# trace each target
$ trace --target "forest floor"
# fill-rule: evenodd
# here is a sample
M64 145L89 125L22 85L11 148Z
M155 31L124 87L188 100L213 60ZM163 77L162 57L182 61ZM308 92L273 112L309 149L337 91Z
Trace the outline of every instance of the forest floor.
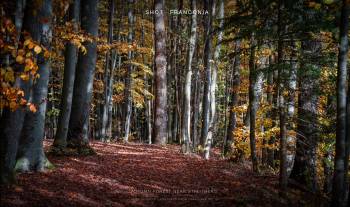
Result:
M284 199L279 196L277 175L258 175L251 172L248 164L236 164L220 158L218 150L208 162L197 155L183 155L178 146L168 145L163 147L154 145L107 143L94 142L90 145L95 149L97 155L88 156L58 157L48 156L50 160L56 167L52 170L39 173L23 173L18 175L18 184L1 190L0 206L126 206L217 206L321 206L319 197L290 187ZM45 149L52 143L45 140Z

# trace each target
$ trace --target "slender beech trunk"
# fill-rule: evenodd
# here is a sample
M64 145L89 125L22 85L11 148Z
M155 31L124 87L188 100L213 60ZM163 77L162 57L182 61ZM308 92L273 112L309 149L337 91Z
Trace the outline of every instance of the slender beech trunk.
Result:
M278 71L278 85L277 83L278 91L278 99L280 132L279 137L280 135L280 159L279 182L281 189L280 193L284 193L288 183L287 166L286 153L287 155L287 145L286 141L287 131L287 127L286 125L287 121L285 97L284 98L285 87L285 83L284 79L286 78L286 72L284 64L284 40L281 38L285 31L285 25L283 25L282 13L284 6L283 0L279 0L278 19L278 44L277 49L278 55L277 59Z
M200 80L201 80L199 68L196 68L195 72L194 73L194 84L195 82L194 88L193 107L192 106L193 114L192 133L191 135L193 148L197 148L198 144L199 144L198 137L198 124L200 108L200 88L201 90ZM197 54L197 62L198 60L198 52Z
M190 151L190 131L191 121L190 123L191 115L191 89L192 65L192 61L196 45L196 36L197 18L196 14L192 14L191 18L190 39L188 46L187 61L187 67L185 83L184 90L184 102L183 107L184 107L183 111L184 113L182 117L182 139L184 142L184 153L189 153ZM196 10L196 0L191 0L191 8L192 10Z
M211 76L210 89L210 109L209 128L205 150L205 156L204 154L205 159L209 159L210 153L210 149L213 142L213 136L215 127L216 105L216 90L217 80L218 60L220 55L221 47L221 42L223 38L223 29L222 31L224 16L224 2L225 1L221 0L219 2L219 10L218 17L220 22L219 25L218 42L215 49L214 56L214 64L216 64L211 67L211 72L212 72ZM215 15L216 5L216 1L213 2L212 11L212 19Z
M62 148L66 147L67 143L67 138L68 128L71 112L74 83L76 67L77 58L77 48L72 42L66 43L64 57L65 55L64 71L64 76L63 81L61 102L60 111L58 122L58 126L54 141L53 146L57 148ZM80 0L74 0L74 2L70 4L69 13L69 21L73 21L74 29L76 32L78 29L78 25L80 13Z
M286 98L286 108L287 106L286 115L286 122L287 120L286 127L287 131L286 138L286 157L285 155L287 170L286 168L287 177L289 177L291 173L294 162L295 152L295 145L296 141L295 130L293 126L294 121L296 96L295 98L297 86L297 68L298 66L296 50L297 50L296 46L294 41L292 40L290 47L292 51L291 53L290 60L290 69L287 75L287 81L288 81L286 85L287 86L288 94Z
M167 123L168 119L167 114L167 97L166 70L167 66L166 57L166 44L165 39L166 37L164 20L164 0L154 0L154 9L163 11L162 13L156 13L154 16L154 27L155 49L155 100L154 109L155 115L154 120L153 131L154 143L163 145L166 144L167 136Z
M249 63L249 103L248 110L249 108L250 125L250 148L251 152L252 168L254 172L258 172L258 162L256 152L256 133L255 135L256 127L256 115L258 107L259 101L259 96L258 98L259 90L259 86L260 78L262 82L262 75L260 71L256 68L255 59L256 44L255 35L256 34L252 33L251 38L251 45Z
M111 135L110 133L107 137L107 130L110 110L109 110L111 103L112 94L110 91L112 90L110 82L112 81L112 63L111 65L112 59L111 57L113 52L107 51L106 55L106 59L104 75L104 103L102 106L101 130L101 134L100 136L103 141L109 140L111 139ZM115 0L110 0L109 2L109 6L108 27L108 35L107 40L108 44L111 44L113 40L113 20L114 18Z
M271 120L272 125L271 128L274 126L274 119L273 121L274 116L273 115L275 111L274 92L274 71L270 70L269 69L267 76L267 86L268 84L267 91L267 102L271 108L266 115L267 118ZM267 164L272 167L274 167L274 161L275 153L275 149L271 148L268 148L267 151ZM275 138L274 136L270 136L268 140L268 145L271 146L275 143ZM273 63L273 59L271 55L269 58L269 61L270 67Z
M95 41L91 42L84 42L84 46L87 50L86 54L79 52L78 61L76 71L76 78L74 84L72 107L71 114L73 114L70 119L69 125L68 136L67 138L69 143L72 147L80 148L88 145L89 141L89 120L90 108L93 90L93 83L97 54L97 46ZM81 28L94 37L98 37L98 0L85 0L81 7Z
M51 166L45 155L43 148L43 143L45 123L45 117L47 101L48 87L49 77L51 68L50 64L50 60L44 58L42 53L38 55L37 61L39 68L38 73L40 76L33 85L32 102L37 108L36 112L27 111L25 117L17 154L17 160L15 169L19 171L28 171L32 170L37 171L41 171ZM35 17L36 21L36 27L31 28L30 33L38 33L40 43L48 49L51 49L52 30L51 26L52 14L52 0L44 0L42 3L39 16ZM49 21L41 21L41 19L46 19Z
M128 139L130 131L130 126L132 110L132 94L131 90L132 86L132 79L131 75L133 68L131 64L128 67L126 80L125 95L126 98L125 103L125 113L126 111L124 122L124 142L128 142ZM129 29L128 36L128 43L132 45L133 37L133 17L134 19L133 12L133 8L134 0L129 0L128 2L129 6L128 15L128 25ZM128 60L131 61L134 52L130 51L128 53Z
M212 141L210 137L208 137L208 131L213 129L209 129L210 115L210 92L211 78L212 80L211 73L211 65L210 61L212 57L211 49L212 45L212 18L211 13L212 15L212 9L213 1L211 0L205 0L204 3L204 10L210 11L209 12L209 14L204 16L204 27L205 41L204 56L203 63L204 61L205 79L203 96L203 100L202 117L201 142L201 146L209 149L204 149L204 151L206 151L210 150L211 141Z
M233 67L232 78L232 88L230 88L230 95L231 99L229 103L229 123L227 129L227 136L224 149L224 155L226 155L231 150L231 146L234 140L233 133L236 127L236 115L235 108L238 104L239 98L239 94L238 92L240 84L240 40L237 40L236 43L235 48L236 48Z
M316 154L318 135L318 120L317 116L318 112L319 96L319 82L320 70L319 66L314 63L307 63L303 61L301 64L301 69L299 73L299 92L298 103L297 126L297 135L296 152L293 169L292 170L291 177L300 183L304 183L313 191L317 191L316 158ZM321 47L321 43L315 40L310 40L302 42L302 55L305 57L320 54Z
M349 10L350 4L348 0L343 0L343 4L341 14L341 20L339 37L340 41L339 46L337 78L337 117L336 140L336 146L334 164L334 176L333 180L332 201L332 206L345 206L346 198L346 184L348 169L345 169L345 165L347 157L346 155L347 147L346 142L348 138L346 121L350 117L346 117L347 113L347 96L346 91L347 85L347 70L348 44ZM350 202L348 200L348 205Z

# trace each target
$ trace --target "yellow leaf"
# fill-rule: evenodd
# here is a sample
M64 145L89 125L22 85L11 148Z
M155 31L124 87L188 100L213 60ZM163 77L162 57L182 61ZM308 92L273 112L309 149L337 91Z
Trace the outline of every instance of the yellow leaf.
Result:
M42 51L41 47L37 45L37 46L34 47L34 50L36 54L38 54Z
M50 52L46 50L45 50L44 54L44 58L49 58L50 56Z
M25 74L21 74L20 77L21 79L25 81L29 80L29 75Z
M34 45L31 41L28 45L29 50L30 49L34 48Z
M16 58L16 62L20 63L18 64L23 64L24 60L24 57L20 55L19 54Z
M32 40L28 39L24 41L24 46L27 46L31 41Z

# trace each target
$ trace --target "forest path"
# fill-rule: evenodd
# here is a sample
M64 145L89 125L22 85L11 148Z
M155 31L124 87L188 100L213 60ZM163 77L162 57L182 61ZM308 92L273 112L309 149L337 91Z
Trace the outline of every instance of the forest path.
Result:
M181 155L179 146L169 145L164 147L152 145L125 144L109 144L94 142L91 146L96 150L97 155L82 157L48 157L56 167L54 170L40 173L26 173L18 175L18 186L1 191L0 206L126 206L246 206L282 206L303 204L297 199L279 199L277 188L278 184L276 176L264 176L254 175L249 168L241 164L233 164L216 156L212 160L206 161L196 155ZM45 141L46 148L52 143ZM299 203L288 203L292 200Z

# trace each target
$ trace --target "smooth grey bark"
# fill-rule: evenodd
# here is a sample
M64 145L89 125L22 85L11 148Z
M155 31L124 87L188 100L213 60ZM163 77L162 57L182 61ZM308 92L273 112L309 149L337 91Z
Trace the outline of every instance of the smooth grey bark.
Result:
M191 131L192 145L193 148L197 148L198 144L199 144L198 135L198 126L200 107L200 91L201 87L200 83L201 78L200 75L199 68L196 68L193 79L194 79L194 94L192 107L193 115L192 129ZM198 60L198 54L197 56L197 62Z
M192 13L191 20L190 35L190 39L188 44L187 63L186 80L185 78L184 94L183 92L184 98L183 111L184 113L182 117L182 138L184 142L184 153L189 153L190 151L190 140L191 142L190 134L190 130L191 122L190 124L191 114L191 88L192 66L192 62L196 44L196 39L197 33L196 35L197 19L197 15ZM191 8L192 10L196 10L196 0L191 0Z
M209 128L204 155L205 159L209 159L211 146L213 142L213 137L215 125L216 105L216 92L217 80L218 60L220 55L221 49L221 44L223 37L223 31L222 29L224 21L224 2L225 1L221 0L219 2L219 10L218 14L219 24L219 31L217 41L218 42L215 48L214 57L214 64L216 64L211 67L211 73L210 92L210 109ZM212 19L215 15L216 5L216 2L214 2L212 8Z
M60 112L58 120L58 126L54 141L53 146L57 148L62 148L66 147L67 143L67 136L72 104L73 92L75 76L77 59L78 59L78 54L77 56L78 51L76 47L73 43L69 42L65 44L65 50L64 57L65 55L64 71L64 76L63 81L61 101ZM73 21L74 29L76 31L78 31L78 27L80 12L80 0L75 0L69 7L69 21Z
M262 88L263 74L260 68L257 68L257 65L255 63L256 41L254 31L251 36L251 45L249 63L249 107L248 105L249 113L249 117L250 117L249 121L250 129L249 127L250 133L249 132L250 142L251 156L252 164L252 168L254 172L258 172L258 163L256 151L256 114L259 106L260 98L262 92Z
M294 164L296 136L291 132L296 129L294 129L293 124L295 112L296 99L297 79L297 68L298 66L296 50L296 46L294 41L292 41L290 46L292 51L290 58L290 69L287 75L287 82L286 87L287 85L288 94L286 98L286 122L287 120L286 127L287 131L286 138L286 157L285 155L287 170L286 168L287 177L289 177L292 170L292 168Z
M226 135L227 135L224 148L224 155L226 155L229 151L230 153L232 142L233 144L234 138L233 133L236 127L236 113L234 110L235 108L238 104L239 99L239 95L238 91L240 84L240 40L236 40L235 50L236 54L235 54L233 67L232 76L232 86L230 90L230 95L231 99L229 103L229 121Z
M283 19L284 1L279 1L278 14L278 42L277 51L278 81L277 85L278 95L278 102L279 124L280 131L279 135L280 141L279 159L280 163L279 170L279 183L281 190L280 192L283 196L288 184L288 178L287 167L288 169L287 160L287 113L285 96L286 88L286 82L285 80L286 76L284 46L284 40L282 36L285 33L286 27L284 24Z
M39 68L38 73L40 77L36 79L32 89L32 103L36 106L37 110L36 112L27 111L25 117L17 154L17 160L15 169L19 171L41 171L52 166L46 157L43 148L43 144L47 98L49 77L51 69L51 63L49 59L44 59L42 52L37 59ZM48 49L51 49L52 27L51 23L52 19L52 0L43 0L39 15L35 19L37 27L29 31L32 35L37 32L40 36L40 43ZM40 21L43 19L47 19L47 21Z
M68 137L67 137L69 145L79 148L88 145L89 141L89 120L90 108L93 90L93 81L96 62L97 54L97 50L96 41L91 42L84 42L83 44L87 51L86 55L79 51L78 61L76 71L76 78L74 84L73 98L72 105L71 116L69 124ZM94 37L98 37L98 0L86 0L81 7L81 29L82 29Z
M107 51L106 56L106 61L104 75L104 103L102 107L101 130L101 138L103 141L110 140L112 136L110 131L108 134L108 125L110 120L111 110L110 110L112 102L112 88L113 76L112 78L113 72L113 63L115 56L114 52ZM115 5L115 0L110 0L109 3L108 27L108 36L107 40L108 44L111 44L113 40L113 25Z
M128 142L128 139L130 131L130 126L132 110L132 95L131 90L132 86L132 79L131 75L133 68L131 64L128 68L125 87L125 98L126 96L125 105L125 109L124 130L124 142ZM128 36L128 43L131 44L133 40L133 7L134 0L129 0L128 3L129 8L128 11L128 25L129 29ZM128 51L128 59L130 62L133 56L133 55L132 51Z
M346 117L348 108L347 107L347 99L349 99L346 94L348 71L347 67L348 51L348 46L349 8L350 4L349 1L343 0L341 15L340 31L339 36L340 41L339 46L338 62L337 77L337 117L336 140L336 144L334 164L334 175L333 180L332 199L331 206L345 206L346 198L346 191L349 189L346 189L347 177L348 169L344 167L346 167L346 160L348 157L346 151L348 150L349 146L346 145L347 140L349 139L349 135L346 122L349 121L349 117ZM347 202L350 204L350 201Z
M299 89L298 105L297 124L297 135L296 152L293 169L292 168L291 177L299 183L304 183L313 191L317 191L316 161L316 154L318 135L318 119L317 119L319 99L319 82L320 70L319 66L312 62L308 63L302 61L298 79ZM321 46L320 42L309 40L302 42L302 55L307 58L309 56L320 54Z
M144 98L145 104L145 110L146 124L146 128L145 130L148 144L152 144L152 120L151 115L152 117L152 111L151 98L145 96ZM146 73L144 75L145 86L145 90L151 90L150 84L151 86L151 79L150 81ZM142 25L141 32L141 45L144 46L145 42L145 29L144 25ZM142 53L142 58L145 63L145 58L143 54ZM143 19L143 14L142 17Z
M212 141L208 135L209 130L210 114L210 92L211 78L212 80L211 73L211 65L210 61L212 58L211 48L212 46L212 15L211 17L212 12L213 0L204 0L204 10L209 11L209 14L204 16L204 25L205 43L203 59L204 64L205 76L203 98L202 105L203 103L202 113L202 117L201 140L201 146L205 148L210 146Z
M167 123L168 119L167 112L167 89L166 70L167 66L166 55L166 44L165 40L166 36L164 20L164 13L156 13L154 16L154 29L155 51L155 85L155 89L154 118L153 131L154 143L159 144L166 144L167 138ZM164 10L164 0L154 0L154 10Z
M15 182L15 177L14 168L15 166L18 147L18 143L20 138L20 134L22 130L25 113L25 108L19 108L15 111L6 108L2 110L0 121L0 184L7 184ZM23 0L16 0L16 10L14 18L16 29L16 31L22 31L24 12L26 5L27 1ZM14 87L17 87L23 90L25 95L24 99L28 100L30 96L29 89L29 84L24 82L21 78L17 77L14 84ZM26 23L32 23L30 16L29 15L26 19ZM16 39L19 40L20 38L20 32L18 32ZM22 66L19 71L23 70Z

